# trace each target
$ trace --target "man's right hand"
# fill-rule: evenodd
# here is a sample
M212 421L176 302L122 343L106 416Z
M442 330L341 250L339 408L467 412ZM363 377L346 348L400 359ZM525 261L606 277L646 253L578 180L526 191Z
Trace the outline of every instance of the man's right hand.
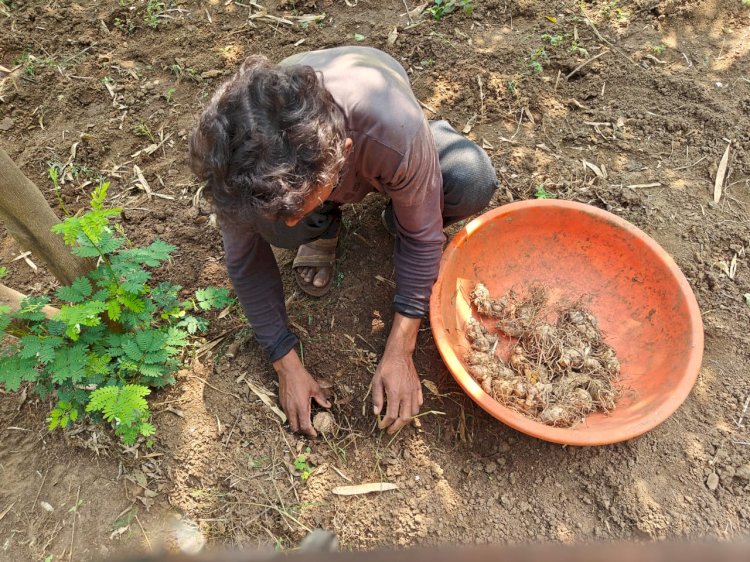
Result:
M311 423L311 397L321 406L327 408L331 407L330 401L326 398L322 389L302 364L295 350L291 350L287 355L273 363L279 379L279 401L288 418L291 427L294 432L300 431L311 437L316 437L317 434Z

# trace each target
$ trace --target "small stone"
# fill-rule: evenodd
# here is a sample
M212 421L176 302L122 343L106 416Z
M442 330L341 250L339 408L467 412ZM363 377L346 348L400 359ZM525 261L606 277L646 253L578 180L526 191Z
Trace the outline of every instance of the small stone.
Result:
M9 117L7 117L1 120L0 123L0 131L7 131L11 129L14 123L14 120Z
M220 76L222 73L222 71L217 69L213 69L211 70L205 71L200 74L201 78L206 79L214 78Z
M500 501L502 504L506 509L510 509L513 505L513 503L510 497L506 495L502 495L504 496L501 496Z
M333 432L335 427L335 421L333 415L329 412L323 411L316 414L313 419L313 426L317 432L324 433L324 434Z
M165 231L165 226L162 224L157 224L156 226L155 224L155 229L158 234L163 234Z
M718 488L719 482L719 476L714 472L708 476L706 481L706 485L710 491L714 491Z
M485 465L484 469L486 473L491 474L495 473L496 472L498 467L496 463L491 461Z
M735 476L740 479L746 481L750 481L750 464L745 464L736 469Z

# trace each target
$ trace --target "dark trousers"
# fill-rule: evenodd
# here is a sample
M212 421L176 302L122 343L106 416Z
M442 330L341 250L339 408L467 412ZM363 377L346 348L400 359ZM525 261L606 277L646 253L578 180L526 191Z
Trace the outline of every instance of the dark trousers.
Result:
M484 150L457 132L446 120L429 122L439 156L439 163L443 179L444 200L443 219L444 227L482 211L487 206L499 183L490 159ZM291 228L281 221L265 224L263 230L263 236L271 245L282 248L293 249L319 238L334 238L338 233L341 216L340 206L334 203L326 202Z

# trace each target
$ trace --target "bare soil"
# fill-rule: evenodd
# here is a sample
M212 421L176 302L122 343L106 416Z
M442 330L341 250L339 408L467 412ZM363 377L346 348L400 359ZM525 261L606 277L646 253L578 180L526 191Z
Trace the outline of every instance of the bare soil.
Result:
M628 443L596 448L561 447L522 435L494 421L459 391L440 360L427 325L420 333L415 361L425 384L424 416L393 439L377 431L366 391L388 331L393 286L392 241L378 224L384 200L374 196L348 210L334 290L320 301L296 295L289 302L290 319L302 340L306 366L334 383L336 434L313 441L293 435L249 387L275 389L274 376L237 312L213 321L209 338L225 339L178 376L178 385L151 396L159 435L152 450L124 450L105 429L82 425L67 434L44 429L50 403L29 395L0 393L0 560L90 560L117 552L160 548L165 530L180 516L197 524L209 544L292 549L311 527L329 528L347 549L443 543L506 543L678 538L737 538L750 528L750 434L744 412L750 392L749 269L750 136L750 11L738 0L588 0L580 4L596 27L585 24L576 3L559 0L476 0L473 17L458 12L438 21L407 13L401 0L263 0L267 16L247 2L167 2L150 28L146 2L3 0L0 4L0 144L60 209L46 174L49 165L65 166L62 200L74 212L84 207L91 184L101 175L111 180L113 203L126 207L121 224L134 242L147 243L158 237L179 247L173 261L158 274L191 290L209 284L228 286L220 238L186 163L186 137L206 99L247 54L262 53L275 61L298 51L359 42L387 50L405 66L429 118L446 118L459 129L474 122L468 136L486 147L503 179L494 205L535 196L541 186L552 196L590 203L617 213L654 237L676 260L692 284L703 312L706 334L705 359L697 385L685 404L662 426ZM0 263L11 270L5 283L27 293L51 293L56 284L40 262L33 272L13 240L0 231ZM333 496L330 489L349 482L395 481L398 491L354 497ZM714 177L729 140L731 145L721 201L713 203ZM288 296L294 295L290 252L278 252ZM314 470L306 481L293 465L300 453ZM239 337L246 340L236 358L226 358L226 348ZM139 166L155 197L146 197L133 168ZM325 14L319 22L297 18Z

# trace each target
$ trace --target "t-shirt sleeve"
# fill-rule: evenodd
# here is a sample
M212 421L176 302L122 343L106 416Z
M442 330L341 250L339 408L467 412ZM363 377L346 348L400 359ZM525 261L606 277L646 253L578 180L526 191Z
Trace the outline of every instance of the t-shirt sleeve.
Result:
M227 268L236 293L257 339L272 362L284 357L300 340L288 329L288 322L280 273L270 245L248 225L222 224L221 228Z
M394 259L396 274L396 294L394 300L395 309L406 316L416 318L427 316L432 287L437 277L445 236L443 232L443 196L442 179L436 146L428 125L425 120L392 177L385 187L385 191L392 199L397 232Z

